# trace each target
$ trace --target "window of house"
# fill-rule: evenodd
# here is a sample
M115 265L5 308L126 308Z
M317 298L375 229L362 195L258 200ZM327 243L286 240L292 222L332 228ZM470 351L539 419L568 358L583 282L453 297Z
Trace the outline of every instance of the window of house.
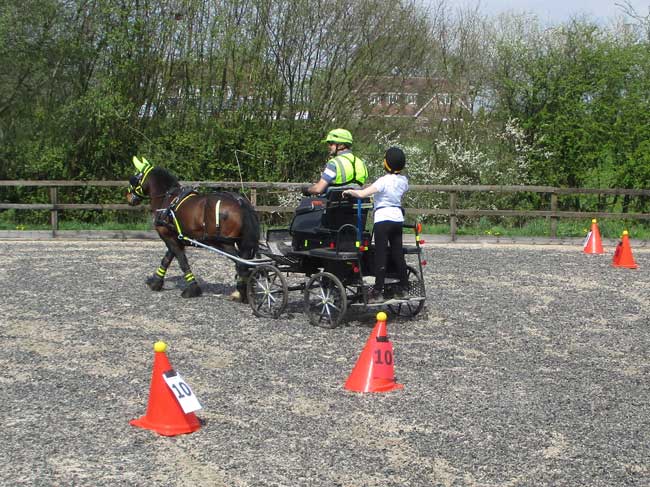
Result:
M415 105L417 102L417 94L411 93L407 94L406 95L406 103L410 105Z
M380 95L376 93L371 93L369 96L369 103L372 105L376 105L381 103L381 95Z
M394 104L398 103L399 99L399 94L397 93L388 93L388 103L390 104Z
M439 93L436 95L438 103L444 105L451 105L451 95L448 93Z

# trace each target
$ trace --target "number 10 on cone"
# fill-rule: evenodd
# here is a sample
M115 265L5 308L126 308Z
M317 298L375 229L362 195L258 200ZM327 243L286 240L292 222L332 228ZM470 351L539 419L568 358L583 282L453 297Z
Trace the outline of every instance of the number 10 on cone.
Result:
M170 370L163 373L163 377L166 383L178 401L184 413L187 414L202 409L202 407L190 387L180 375L175 370Z
M373 351L373 378L380 379L384 379L394 381L395 379L394 375L393 350L392 342L386 341L378 341L375 344Z

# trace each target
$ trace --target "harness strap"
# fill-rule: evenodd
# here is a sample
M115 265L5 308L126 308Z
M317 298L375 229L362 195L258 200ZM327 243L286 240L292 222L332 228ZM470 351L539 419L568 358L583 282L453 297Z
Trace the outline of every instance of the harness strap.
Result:
M177 231L179 240L180 239L184 239L180 225L174 211L171 208L168 210L171 216Z
M183 193L182 193L173 200L170 204L169 208L172 210L178 210L183 203L188 199L193 196L197 196L197 194L193 189L189 194L183 195Z
M182 205L186 201L190 198L199 195L194 189L191 189L189 193L181 192L170 204L167 210L171 216L178 234L179 234L179 239L182 235L182 230L178 219L175 213Z

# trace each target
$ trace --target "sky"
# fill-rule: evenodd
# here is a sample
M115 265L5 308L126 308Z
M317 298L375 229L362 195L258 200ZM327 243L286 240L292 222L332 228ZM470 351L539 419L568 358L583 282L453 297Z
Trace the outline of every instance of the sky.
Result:
M623 10L615 4L624 4L625 0L463 0L462 4L472 6L480 5L480 11L490 15L494 15L510 11L535 13L542 22L558 23L568 20L576 14L585 14L601 22L606 22L610 19L622 14ZM629 3L636 9L637 13L647 17L650 0L630 0Z

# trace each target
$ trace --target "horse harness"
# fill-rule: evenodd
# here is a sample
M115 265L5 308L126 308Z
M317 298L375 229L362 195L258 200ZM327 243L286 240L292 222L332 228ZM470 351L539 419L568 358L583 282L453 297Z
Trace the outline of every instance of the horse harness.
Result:
M168 206L157 210L157 214L154 223L157 226L164 226L176 231L178 235L179 240L185 240L181 224L176 215L176 213L185 202L191 198L199 195L198 191L193 187L179 187L170 189L167 193L166 199L170 199ZM206 228L206 209L210 200L206 197L203 210L203 241L209 237L225 243L234 243L238 241L238 238L219 236L219 230L221 225L220 218L220 214L221 198L217 199L214 211L216 235L209 235ZM241 207L242 203L242 196L231 193L227 193L236 200ZM173 194L180 190L177 195Z
M189 187L176 187L166 191L164 202L170 201L165 208L156 209L156 216L154 221L154 225L159 226L171 227L173 229L181 236L182 234L182 230L179 222L176 216L176 212L181 206L186 201L190 198L198 195L197 191L193 188ZM179 193L175 194L179 189L181 189Z

